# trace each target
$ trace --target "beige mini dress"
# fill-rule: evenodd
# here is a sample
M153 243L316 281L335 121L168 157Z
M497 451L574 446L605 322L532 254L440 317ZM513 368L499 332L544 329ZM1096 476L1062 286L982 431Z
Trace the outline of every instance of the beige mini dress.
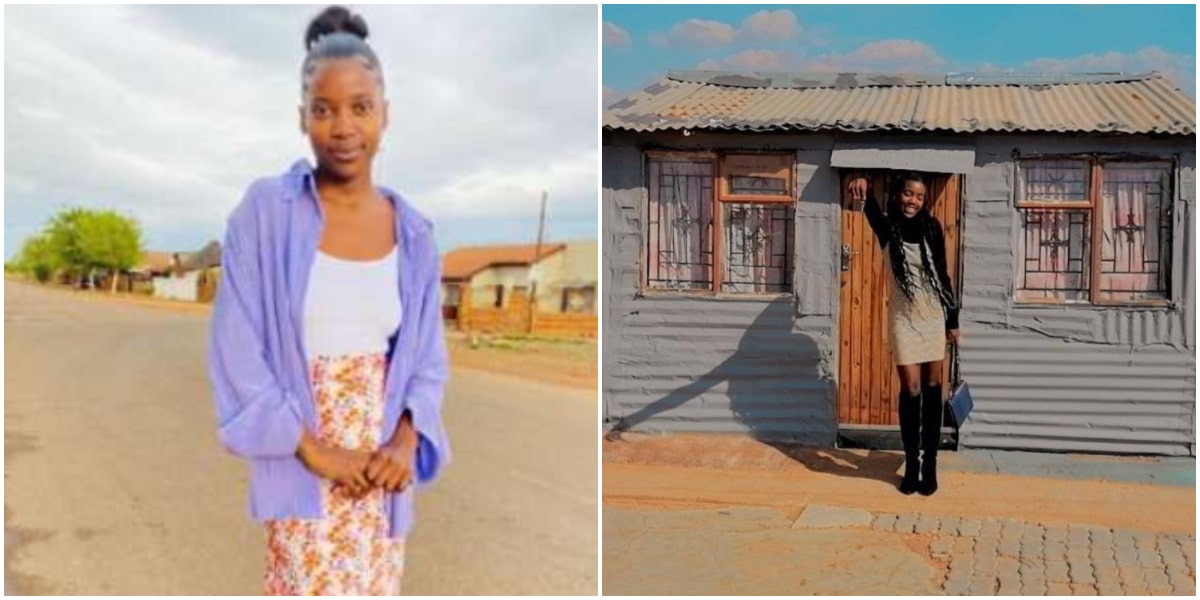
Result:
M910 280L914 285L914 296L911 300L906 296L894 276L889 276L890 285L889 316L889 336L895 365L909 365L944 360L946 347L946 315L937 290L923 274L920 244L913 242L903 242L903 251ZM890 252L883 252L887 274L892 274ZM932 257L928 244L925 251Z

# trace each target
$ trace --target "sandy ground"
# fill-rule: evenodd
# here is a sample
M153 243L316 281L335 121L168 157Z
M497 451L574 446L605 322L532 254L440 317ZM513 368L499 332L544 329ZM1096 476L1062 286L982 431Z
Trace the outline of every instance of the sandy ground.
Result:
M927 595L939 593L934 583L938 566L921 557L923 540L911 541L879 531L825 530L794 531L790 526L796 516L788 512L754 507L736 507L719 510L686 510L656 511L603 508L605 538L603 587L605 595L783 595Z
M931 497L901 495L895 489L903 457L897 453L769 446L744 436L700 435L651 436L625 433L620 439L603 442L603 588L605 595L712 594L941 594L947 563L931 554L932 534L882 532L863 527L797 528L797 519L811 506L879 514L918 515L935 519L970 518L1014 520L1046 526L1088 526L1171 535L1195 535L1195 485L1158 485L1089 477L1070 478L979 472L965 454L942 453L939 492ZM1107 457L1114 473L1148 467L1154 459ZM1068 471L1072 460L1087 461L1088 472L1096 472L1095 457L1059 457Z
M264 543L261 529L248 518L246 507L247 466L218 447L203 358L207 318L185 310L152 310L126 302L79 298L76 294L5 281L5 467L6 589L28 593L79 594L254 594L261 589ZM455 366L444 409L455 459L441 479L417 499L418 526L409 540L405 592L414 594L594 594L597 589L597 402L593 392Z
M452 362L457 365L587 390L597 393L599 376L597 344L594 340L514 339L506 338L483 340L473 345L466 335L455 332L449 335L447 342Z
M807 503L864 508L871 511L901 513L917 510L928 514L954 516L1007 517L1038 522L1081 523L1152 531L1195 532L1196 487L1159 486L1092 479L1070 479L959 472L955 467L955 452L941 453L944 477L939 477L940 491L931 497L901 495L894 490L904 458L898 453L790 447L786 452L742 436L712 436L698 435L642 436L625 434L622 441L603 442L603 505L630 508L661 507L763 506L797 513ZM1112 458L1117 461L1136 465L1143 458Z

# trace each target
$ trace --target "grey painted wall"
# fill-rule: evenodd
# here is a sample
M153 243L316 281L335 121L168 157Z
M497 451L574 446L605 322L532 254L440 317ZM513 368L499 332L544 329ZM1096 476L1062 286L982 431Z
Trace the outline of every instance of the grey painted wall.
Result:
M1195 201L1195 138L1152 139L1117 136L990 135L922 139L976 145L976 168L967 175L964 190L962 368L977 403L960 440L963 446L1194 455L1195 373L1195 236L1191 226ZM646 431L742 431L767 440L793 440L816 445L832 445L836 431L836 386L840 217L836 173L828 166L834 142L874 140L882 146L912 139L903 135L707 134L635 134L605 132L603 154L604 416ZM1110 152L1181 153L1174 236L1173 308L1028 307L1012 303L1018 213L1012 207L1012 149L1025 153ZM641 146L686 149L788 149L797 152L796 273L794 296L709 298L637 294L645 195Z

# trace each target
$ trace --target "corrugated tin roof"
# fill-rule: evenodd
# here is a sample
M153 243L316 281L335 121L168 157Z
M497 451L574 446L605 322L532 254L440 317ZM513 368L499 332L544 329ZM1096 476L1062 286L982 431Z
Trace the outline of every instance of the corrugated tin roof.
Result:
M221 265L222 252L220 243L214 240L205 245L201 250L181 256L181 267L185 270L197 270L204 269Z
M465 280L483 269L494 266L516 265L521 266L532 264L537 248L535 244L527 245L502 245L461 247L446 253L443 257L442 280ZM546 243L542 245L539 260L565 249L566 245L559 243Z
M165 272L171 268L173 261L171 252L147 251L143 252L142 259L138 265L131 269L133 271L156 272Z
M706 71L670 72L666 78L606 108L602 126L607 129L641 131L703 129L758 131L787 130L1007 132L1090 132L1195 134L1195 102L1157 72L1145 74L952 74L948 75L828 73L804 74L740 74Z

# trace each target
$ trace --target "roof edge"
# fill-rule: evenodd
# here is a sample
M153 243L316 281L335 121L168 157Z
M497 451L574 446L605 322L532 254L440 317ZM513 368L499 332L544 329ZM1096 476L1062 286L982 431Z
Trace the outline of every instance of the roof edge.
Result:
M1068 73L912 73L804 72L762 72L742 73L730 71L686 70L669 70L664 79L678 82L746 88L791 88L795 89L826 88L937 86L942 86L1069 85L1140 81L1163 77L1158 71L1132 73L1116 72Z

